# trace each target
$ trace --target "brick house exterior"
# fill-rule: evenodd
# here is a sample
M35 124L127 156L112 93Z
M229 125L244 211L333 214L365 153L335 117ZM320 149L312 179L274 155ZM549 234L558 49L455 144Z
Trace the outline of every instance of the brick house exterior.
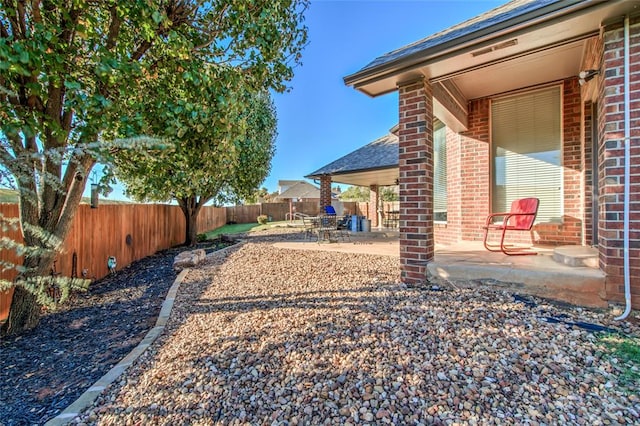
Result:
M450 243L481 240L485 217L492 212L493 134L492 102L505 94L524 93L543 87L558 87L560 95L561 218L535 224L532 234L523 238L539 243L562 245L593 245L599 249L600 268L606 275L606 300L625 301L625 278L630 285L631 303L636 307L640 301L640 92L640 18L634 15L633 2L616 1L604 2L565 0L540 2L519 0L511 2L469 21L378 58L358 72L345 78L345 83L373 97L396 90L399 95L400 256L402 280L419 284L426 279L426 264L433 259L435 243ZM447 221L433 222L433 125L435 117L446 124ZM629 215L624 215L625 161L629 161ZM629 97L625 99L625 46L628 50ZM629 269L626 275L624 242L627 235ZM628 121L630 141L626 139L625 125ZM625 27L629 35L629 43L625 44ZM629 120L625 122L625 108L629 113Z

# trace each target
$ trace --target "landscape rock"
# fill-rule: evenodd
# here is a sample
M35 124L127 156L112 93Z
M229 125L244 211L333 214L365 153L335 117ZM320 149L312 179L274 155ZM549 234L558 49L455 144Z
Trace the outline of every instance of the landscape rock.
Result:
M590 322L615 327L608 313L559 307L540 300L532 307L519 302L507 291L480 287L437 292L400 284L397 257L279 249L272 246L268 236L261 241L250 242L229 253L210 256L186 275L164 334L128 369L124 383L111 386L104 397L73 421L91 424L588 424L637 424L640 404L636 391L617 381L621 361L611 362L591 331L538 320L542 316L561 316L569 322ZM625 331L637 337L639 329L635 324Z
M187 251L179 253L175 258L173 263L173 267L175 271L180 271L186 268L190 268L195 266L201 263L206 257L206 253L204 249L197 249L195 250Z

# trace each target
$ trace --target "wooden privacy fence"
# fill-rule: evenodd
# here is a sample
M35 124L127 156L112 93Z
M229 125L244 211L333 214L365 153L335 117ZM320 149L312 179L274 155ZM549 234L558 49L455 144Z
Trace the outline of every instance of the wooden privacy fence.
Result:
M281 202L279 203L265 203L261 205L261 213L257 210L258 205L254 206L228 207L228 209L238 209L237 218L247 221L235 220L239 223L249 223L255 221L259 214L263 214L269 216L272 221L281 221L289 219L290 206L288 202ZM346 201L342 202L344 214L364 216L372 220L376 213L375 207L372 203L364 202ZM322 213L318 201L309 201L307 202L293 202L291 207L294 213L301 213L312 216L316 216ZM382 207L384 212L398 209L398 202L384 202ZM255 207L256 209L248 215L244 214L242 209L250 208ZM232 217L232 213L228 213L228 217ZM255 218L251 218L251 214L255 214Z
M261 207L260 203L255 205L250 205L236 206L226 207L227 222L232 223L257 223L257 217L262 214L261 211Z
M56 271L67 277L75 273L80 278L83 269L87 269L87 278L100 279L108 274L107 261L109 256L116 256L119 270L135 261L160 251L183 243L185 235L185 221L183 213L178 206L154 204L102 204L98 209L91 209L89 205L82 204L77 211L72 228L65 242L63 253L56 257ZM198 232L202 233L222 226L228 221L226 208L204 207L199 214L198 223ZM11 299L12 291L0 293L0 320L6 319ZM6 217L18 217L18 204L0 204L0 214ZM0 250L0 259L15 262L19 261L13 251ZM0 274L2 278L10 280L15 278L15 271L8 271ZM21 235L19 231L8 232L7 237L21 241ZM75 269L73 263L74 252L76 256Z
M277 203L266 203L262 204L262 210L263 214L270 216L272 221L281 221L289 219L290 206L289 202L279 202ZM320 207L318 201L309 201L305 202L293 202L291 208L294 213L300 213L312 216L317 216L320 212Z
M57 257L56 270L66 276L71 276L73 272L81 276L83 269L87 269L87 278L100 279L108 274L107 258L115 255L119 270L135 261L160 251L184 243L185 223L183 214L178 206L155 204L102 204L96 209L91 209L89 205L81 204L78 209L72 228L64 246L64 252ZM271 217L271 221L281 221L286 219L289 212L289 202L214 208L205 206L198 215L198 234L220 227L229 222L242 223L256 223L258 215L264 214ZM344 214L355 214L372 218L375 214L375 206L365 202L343 202ZM319 202L293 202L294 211L313 216L320 214ZM7 292L0 292L0 322L7 317L12 294L11 290ZM0 204L0 215L7 217L18 217L18 204ZM0 260L19 262L14 251L0 251ZM11 280L15 278L14 271L0 272L0 278ZM20 231L8 232L7 237L21 241ZM397 209L397 203L384 203L384 211ZM72 270L74 253L76 257L75 271Z

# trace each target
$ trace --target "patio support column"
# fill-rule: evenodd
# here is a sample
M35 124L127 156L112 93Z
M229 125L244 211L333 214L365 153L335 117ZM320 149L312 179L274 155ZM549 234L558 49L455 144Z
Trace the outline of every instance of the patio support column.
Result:
M380 212L379 189L379 185L371 185L370 188L369 203L373 208L373 213L370 218L372 222L371 224L372 228L374 227L378 227L381 222L379 221Z
M625 149L625 144L630 144L630 204L629 277L632 305L635 310L640 303L640 237L638 221L640 206L640 181L638 177L640 158L640 122L633 117L640 91L639 87L640 75L637 66L631 65L629 74L630 84L630 105L625 105L624 69L624 28L622 23L611 24L604 34L603 81L604 88L600 92L598 106L599 147L598 160L598 242L600 267L606 274L606 299L620 302L624 300L624 221ZM630 22L630 61L632 65L640 61L640 54L635 47L640 43L640 21L636 18ZM625 140L624 112L626 107L630 107L630 140Z
M325 206L331 205L331 186L332 180L330 175L325 174L321 176L320 181L320 205L321 213L325 213L323 209Z
M399 148L400 252L401 280L408 284L421 284L426 282L427 263L434 259L433 204L433 100L431 84L421 79L398 84L399 96Z

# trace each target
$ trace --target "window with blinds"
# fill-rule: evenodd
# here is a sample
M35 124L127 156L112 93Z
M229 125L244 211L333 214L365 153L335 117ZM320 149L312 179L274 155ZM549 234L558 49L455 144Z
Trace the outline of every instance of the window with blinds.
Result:
M434 178L433 182L434 191L433 195L434 203L434 221L447 221L447 172L446 149L446 127L439 121L435 121L433 137L434 141L433 149L434 153Z
M493 180L492 208L494 212L508 211L513 200L518 198L535 197L541 199L536 222L556 222L561 220L562 214L561 122L561 99L560 86L492 100L492 122Z

